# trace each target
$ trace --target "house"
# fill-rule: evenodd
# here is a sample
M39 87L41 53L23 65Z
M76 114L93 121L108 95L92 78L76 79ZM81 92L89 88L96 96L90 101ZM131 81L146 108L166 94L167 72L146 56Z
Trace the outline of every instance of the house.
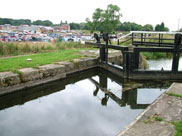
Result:
M52 27L42 26L40 28L42 33L50 33L54 32L54 29Z
M6 31L11 30L11 25L9 24L4 24L6 25L2 25L2 30L8 30Z
M68 31L70 31L70 25L66 24L63 24L59 27L61 27L61 30Z
M41 31L40 26L32 25L31 26L27 25L21 25L18 27L18 31L21 32L25 31L33 33L41 33Z
M54 29L55 31L60 32L66 31L70 31L70 25L66 24L62 24L61 26L55 26Z
M0 30L6 31L7 32L16 31L16 26L11 26L10 24L6 24L4 25L0 25Z

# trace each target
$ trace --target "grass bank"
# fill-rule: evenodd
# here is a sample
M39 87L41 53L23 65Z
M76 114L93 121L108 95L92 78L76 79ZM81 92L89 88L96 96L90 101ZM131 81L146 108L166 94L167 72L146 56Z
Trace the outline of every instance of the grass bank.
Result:
M7 71L15 71L22 68L29 67L37 68L42 65L54 63L58 61L69 60L76 59L74 58L78 58L81 56L77 53L81 50L79 49L69 49L65 50L59 50L55 52L51 52L35 54L31 55L23 56L19 56L15 57L7 58L0 59L0 72ZM27 62L27 59L30 58L33 60L31 62Z
M168 53L156 52L142 52L142 53L146 58L147 59L154 59L158 60L156 59L168 58L172 58L173 56L173 54L172 53Z
M181 120L177 122L172 122L172 123L175 127L176 128L176 132L175 136L182 136L182 120Z
M91 46L87 45L82 45L81 43L77 42L57 42L53 43L47 42L48 43L44 42L0 42L0 56L14 56L27 54L38 53L54 51L69 49L87 48L91 48Z

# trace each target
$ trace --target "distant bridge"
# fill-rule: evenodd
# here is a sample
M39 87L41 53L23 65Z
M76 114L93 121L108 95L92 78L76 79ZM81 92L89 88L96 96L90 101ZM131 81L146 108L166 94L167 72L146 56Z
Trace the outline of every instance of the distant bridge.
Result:
M118 38L117 45L112 45L110 41L110 37L107 32L102 35L104 42L106 43L101 43L101 37L95 33L94 36L96 40L96 43L90 42L86 42L86 44L91 44L96 46L100 48L100 58L102 63L102 67L124 78L133 79L146 79L144 80L158 79L181 80L182 78L182 71L179 71L178 69L180 54L182 51L181 42L182 38L182 34L181 33L171 32L157 32L137 31L132 31L132 32L120 38ZM173 55L172 65L171 70L148 70L140 69L139 66L140 57L139 57L141 52L159 52L172 53ZM112 49L119 50L122 52L123 56L123 65L119 66L118 65L114 65L108 62L108 49ZM131 45L126 46L122 46L120 45L126 42L130 41L131 39Z

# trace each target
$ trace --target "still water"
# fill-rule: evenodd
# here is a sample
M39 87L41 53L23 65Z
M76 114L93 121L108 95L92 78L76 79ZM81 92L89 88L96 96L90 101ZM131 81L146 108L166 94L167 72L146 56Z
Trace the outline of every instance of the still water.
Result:
M20 91L20 92L0 97L0 136L113 136L117 134L129 124L150 104L162 93L168 88L170 84L153 83L149 82L143 83L144 82L125 81L104 71L97 69L95 69L68 76L65 80L62 80L27 90Z
M172 59L161 59L159 60L147 60L148 65L148 69L153 70L162 70L160 69L167 70L171 70L172 68ZM179 63L178 70L180 70L181 72L182 68L182 56L179 60Z

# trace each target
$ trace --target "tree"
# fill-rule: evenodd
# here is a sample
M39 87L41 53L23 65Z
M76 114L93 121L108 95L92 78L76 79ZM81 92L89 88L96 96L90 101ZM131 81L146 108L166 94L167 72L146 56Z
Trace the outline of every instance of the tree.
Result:
M7 24L11 24L12 25L13 24L13 20L8 18L3 18L2 17L1 22L2 25Z
M115 5L109 4L111 5L108 5L106 10L103 10L99 8L96 9L92 16L92 21L88 18L86 19L86 23L87 21L89 28L90 26L91 32L92 32L96 30L97 30L105 32L112 33L117 27L120 23L120 17L122 16L120 12L120 8L116 5Z
M169 30L166 26L165 28L165 24L162 22L161 24L157 24L155 27L155 31L169 31Z
M153 31L153 26L149 24L147 24L143 26L143 30L146 31Z
M36 20L35 22L34 20L32 24L35 25L41 25L42 21L40 20Z
M13 25L17 26L20 25L31 25L31 20L27 19L16 19L18 20L13 20L12 26Z
M72 30L89 30L89 28L88 23L75 23L71 22L73 23L69 23L71 31Z
M89 30L89 27L88 23L82 23L83 27L81 28L84 30Z
M80 25L77 23L71 23L69 24L70 26L71 31L72 30L76 30L80 29Z
M33 25L39 25L46 26L50 26L54 24L50 21L48 20L43 21L41 20L37 20L33 22Z
M46 26L50 26L54 24L50 21L48 20L47 20L43 21L42 21L41 25Z
M63 23L61 19L60 25L64 24Z
M139 24L137 24L133 22L123 22L125 23L120 23L118 27L117 28L118 31L142 31L143 30L143 26Z
M161 29L160 25L158 23L155 27L155 31L160 31Z
M163 22L162 22L160 26L161 30L165 30L165 26Z
M142 26L138 24L134 23L130 23L129 21L130 30L133 31L141 31L142 30Z

